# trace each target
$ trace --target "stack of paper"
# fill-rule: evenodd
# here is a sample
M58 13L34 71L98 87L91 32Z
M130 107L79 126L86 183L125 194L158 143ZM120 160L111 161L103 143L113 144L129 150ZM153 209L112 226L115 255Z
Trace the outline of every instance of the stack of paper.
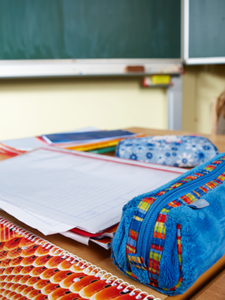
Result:
M109 249L111 246L112 239L117 229L118 225L117 223L116 225L112 226L109 228L98 233L94 234L81 230L77 228L74 228L69 231L62 233L65 236L82 243L87 245L91 242L95 243L106 249Z
M26 137L28 138L24 138L5 140L1 141L1 144L9 148L8 150L12 149L20 151L30 151L36 149L36 148L45 147L47 146L47 144L44 140L37 137ZM72 131L75 132L89 132L99 130L98 128L94 127L84 127L86 128L77 129L76 131Z
M18 156L1 162L0 165L0 178L1 182L0 191L0 207L22 221L46 234L61 232L67 232L75 227L86 231L93 234L96 234L116 224L120 221L123 206L134 197L150 191L175 178L187 170L133 161L124 160L119 158L101 156L94 154L65 150L42 148Z
M7 147L14 148L15 150L30 151L37 148L42 147L48 146L80 151L90 151L96 153L103 153L115 151L117 143L121 140L127 138L131 138L143 136L145 135L141 134L135 134L131 132L123 130L100 130L94 127L87 127L71 132L60 133L38 136L40 137L33 137L11 140L7 140L0 142Z
M67 149L81 151L94 151L103 153L111 151L115 151L117 145L120 140L127 138L131 138L143 136L145 135L141 134L135 134L129 131L123 130L98 130L94 131L79 132L61 133L55 134L43 135L38 138L42 141L46 141L48 144Z

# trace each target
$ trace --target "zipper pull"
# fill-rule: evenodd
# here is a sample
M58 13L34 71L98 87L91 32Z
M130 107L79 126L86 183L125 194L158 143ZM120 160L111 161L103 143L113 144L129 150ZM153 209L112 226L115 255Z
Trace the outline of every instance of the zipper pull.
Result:
M206 207L210 205L205 199L201 198L202 199L199 199L195 201L188 205L189 206L194 209L200 209Z

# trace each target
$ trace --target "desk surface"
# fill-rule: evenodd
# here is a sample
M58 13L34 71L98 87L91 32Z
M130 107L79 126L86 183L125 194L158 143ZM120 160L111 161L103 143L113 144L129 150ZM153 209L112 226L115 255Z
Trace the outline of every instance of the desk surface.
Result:
M40 233L36 230L30 228L9 215L1 210L0 215L4 217L18 225L38 235L56 245L84 259L114 275L133 285L134 285L138 288L163 300L168 299L174 300L189 299L194 295L205 285L222 270L225 266L225 256L222 258L211 268L199 278L196 282L185 294L173 297L169 297L165 295L159 293L154 290L143 285L127 277L118 270L114 265L110 257L110 251L102 248L92 243L89 247L62 236L58 234L45 237ZM160 130L140 128L134 128L130 128L128 129L136 133L143 133L147 136L175 134L179 135L184 134L191 134L187 132L176 131ZM210 139L218 148L220 152L225 152L225 137L216 135L211 136L207 135L203 135ZM6 155L0 155L0 160L8 158ZM224 299L222 298L216 298L219 299Z
M225 299L225 270L224 270L221 272L212 280L195 295L189 300L203 300L208 299L206 300L222 299L220 300Z

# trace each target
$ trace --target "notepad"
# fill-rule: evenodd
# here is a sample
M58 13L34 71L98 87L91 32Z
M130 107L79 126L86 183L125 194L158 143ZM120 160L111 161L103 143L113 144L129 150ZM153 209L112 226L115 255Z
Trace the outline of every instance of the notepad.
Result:
M81 258L79 253L74 254L70 253L14 224L3 218L0 218L1 238L0 268L1 272L0 278L1 284L0 294L2 299L32 299L36 300L53 299L65 300L80 299L111 299L113 294L119 300L124 300L124 295L128 295L130 300L141 299L139 300L150 299L161 300L141 291L130 285L117 277L112 275Z
M186 171L186 170L171 167L161 166L109 157L65 150L54 150L41 148L30 152L1 162L0 165L0 199L26 210L62 222L69 224L73 227L77 227L93 233L101 231L119 222L122 214L122 207L130 200L134 197L154 189L177 177Z

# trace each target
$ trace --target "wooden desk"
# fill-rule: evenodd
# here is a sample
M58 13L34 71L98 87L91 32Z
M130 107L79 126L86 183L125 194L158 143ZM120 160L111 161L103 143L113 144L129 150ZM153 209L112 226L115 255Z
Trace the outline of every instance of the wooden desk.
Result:
M224 269L225 265L225 256L222 258L212 267L199 278L196 282L185 294L177 296L171 297L166 296L131 279L127 277L116 268L112 261L110 257L110 251L102 248L92 243L89 247L57 234L46 237L44 236L36 230L30 228L17 220L6 213L2 211L0 214L3 218L4 217L18 225L48 240L52 243L94 264L112 274L117 276L127 282L146 292L164 300L164 299L179 300L190 299L194 295L205 285L222 270ZM140 128L128 128L132 131L137 133L140 132L144 133L148 136L157 135L180 134L191 134L184 132L176 131L160 130L156 130ZM225 152L225 136L210 136L204 135L208 138L219 148L220 152ZM8 156L0 155L0 160L8 158Z
M212 280L195 295L190 299L192 300L203 300L208 299L206 300L222 299L220 300L225 299L225 270L224 270L221 272Z

